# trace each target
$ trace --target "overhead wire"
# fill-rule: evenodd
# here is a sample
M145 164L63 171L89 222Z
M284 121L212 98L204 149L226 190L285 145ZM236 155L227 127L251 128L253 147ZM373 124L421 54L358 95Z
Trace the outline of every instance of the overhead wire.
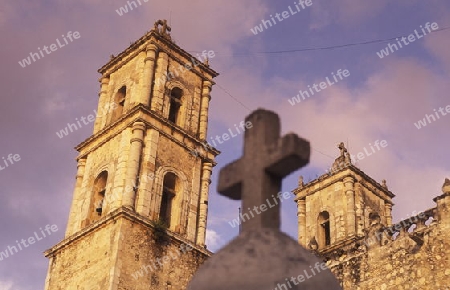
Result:
M232 54L236 56L241 55L264 54L278 54L311 51L326 50L330 50L355 46L386 42L398 39L398 38L404 36L397 36L395 37L365 41L343 44L339 45L335 45L320 47L315 47L303 48L287 50L265 51L258 52L238 53ZM223 87L216 83L217 86L224 92L234 100L242 106L249 111L252 110L241 101L235 97ZM336 159L335 158L327 154L313 148L311 149L323 155L332 159ZM443 31L450 29L450 25L449 27L445 27L435 30L430 33L433 33ZM197 51L191 51L189 52L200 53Z

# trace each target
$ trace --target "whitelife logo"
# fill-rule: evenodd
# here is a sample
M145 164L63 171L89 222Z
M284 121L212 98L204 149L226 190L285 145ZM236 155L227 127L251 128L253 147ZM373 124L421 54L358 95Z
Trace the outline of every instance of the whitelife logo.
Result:
M179 247L179 251L168 251L168 254L167 254L161 258L156 258L154 262L151 264L146 265L141 267L140 270L136 271L135 273L131 274L134 279L136 280L139 278L144 276L144 274L148 274L150 272L154 271L158 271L158 269L163 267L164 265L165 264L171 261L175 261L180 258L181 255L191 251L194 250L192 249L194 248L187 244L181 244Z
M347 161L343 161L339 163L335 169L334 171L332 167L330 169L325 171L330 175L330 176L336 172L350 165L351 164L355 164L361 160L378 152L383 148L385 148L388 146L388 142L385 140L376 140L373 145L372 147L372 143L369 143L370 151L365 147L363 148L363 152L360 152L355 155L351 154L350 155L350 159L354 162L352 163L351 163ZM377 148L377 150L375 150L373 146Z
M332 74L331 72L334 82L330 81L329 77L325 77L325 81L323 81L318 84L314 83L312 86L308 85L308 90L303 91L299 89L299 94L298 94L287 101L293 106L299 103L307 98L309 98L315 94L315 92L318 93L322 91L349 76L350 76L350 74L349 70L345 69L344 70L340 69L336 72L336 76L333 71Z
M140 0L132 1L127 1L127 5L123 5L125 6L118 8L120 9L116 9L117 14L120 16L122 16L132 10L141 6L144 4L141 2L143 2L146 3L150 1L148 0ZM138 4L139 2L139 6L138 5Z
M2 166L2 164L0 164L0 171L1 171L14 164L20 161L21 159L20 155L18 154L9 154L6 158L5 160L5 157L2 157L5 167Z
M310 265L310 270L311 274L310 275L306 269L302 272L305 274L301 274L296 277L285 278L286 283L278 283L275 289L273 290L285 290L292 289L291 281L294 285L298 285L308 279L312 278L316 275L323 271L327 270L328 268L324 262L320 263L321 262L316 262L314 266Z
M58 231L58 229L57 225L52 224L54 225L47 225L43 228L45 229L40 228L40 233L36 232L32 236L27 239L21 239L21 241L16 240L17 247L15 246L7 246L7 250L0 252L0 261L2 261L24 249L37 242Z
M72 33L72 31L68 31L66 35L62 35L63 40L62 43L58 37L56 40L56 44L54 43L48 46L44 46L42 49L38 46L39 53L35 52L30 52L30 56L29 56L21 61L19 61L19 65L23 68L32 64L31 59L34 63L35 62L40 59L45 57L45 55L48 55L55 51L59 48L61 48L67 45L75 40L80 38L81 37L80 32L76 31ZM69 38L70 42L66 39ZM43 53L45 52L46 54Z
M178 68L173 69L169 72L165 72L165 74L160 76L156 81L155 79L155 85L165 85L166 81L169 81L176 77L178 77L188 71L190 71L202 63L211 59L215 57L215 52L212 50L208 51L204 50L201 55L197 53L197 58L196 58L192 56L191 58L191 62L186 63L183 65L179 65Z
M420 34L417 30L417 29L407 37L401 37L401 41L397 38L396 37L397 42L397 46L394 42L394 44L389 43L387 47L383 49L376 53L381 60L383 58L400 49L399 48L403 48L402 43L406 46L418 39L422 38L427 35L428 30L428 34L435 30L439 29L438 23L434 22L430 24L428 21L425 25L425 29L420 25L421 30L423 34L423 35ZM394 50L395 47L395 51Z
M296 9L294 9L290 6L288 6L288 12L287 10L282 12L283 13L277 13L275 14L275 18L271 15L270 16L270 20L261 20L262 23L258 26L253 27L255 28L250 29L253 34L256 35L259 33L261 33L266 29L267 29L280 22L300 12L308 7L312 6L312 0L300 0L297 2L299 3L295 2L294 3ZM276 18L278 22L274 19Z
M95 121L96 116L105 116L105 115L118 107L118 105L114 103L109 103L102 109L97 114L97 110L93 110L94 114L90 114L86 117L83 116L79 118L81 119L75 118L76 123L67 123L67 126L63 129L62 129L58 132L56 132L56 135L61 139L64 137L69 135L69 131L70 129L70 133L82 128L83 124L87 125ZM81 121L83 123L80 123L80 119Z
M237 226L241 225L241 223L245 222L267 210L269 208L271 208L277 205L285 200L290 198L292 196L290 192L280 192L282 191L278 192L276 196L272 195L272 204L270 199L268 198L264 201L267 203L264 203L259 206L255 206L252 208L248 208L248 211L239 214L239 217L228 222L231 227L234 228ZM247 214L250 213L251 217Z
M441 106L438 110L434 109L434 114L436 115L430 114L432 115L425 114L425 118L420 120L416 123L414 123L417 129L421 129L421 128L426 126L431 123L437 121L435 120L440 119L440 115L439 115L438 111L440 112L442 116L446 116L448 112L449 114L450 112L450 105L449 105L445 107L445 109L442 107ZM428 124L427 122L428 120Z
M202 151L208 151L209 148L213 148L218 147L215 141L216 140L220 144L222 144L230 139L235 137L249 129L253 128L253 124L249 121L240 121L239 126L235 123L234 126L236 133L230 128L228 130L229 134L224 132L221 136L217 135L215 136L215 140L211 137L210 136L211 142L210 144L206 139L203 143L201 143L203 147L203 150L201 147L193 149L191 152L192 155L198 157L201 153L202 155Z

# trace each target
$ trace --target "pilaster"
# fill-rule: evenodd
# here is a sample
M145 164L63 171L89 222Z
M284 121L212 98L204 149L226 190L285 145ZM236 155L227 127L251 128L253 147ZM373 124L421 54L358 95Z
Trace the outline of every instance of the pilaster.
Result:
M305 247L307 246L306 227L306 196L305 198L299 199L297 201L297 206L298 226L298 241L301 245Z
M344 187L345 191L346 207L346 233L347 237L355 236L356 232L355 205L355 187L354 189L355 180L353 177L349 176L343 179Z
M156 161L157 147L158 149L159 132L153 128L149 128L146 133L144 141L146 145L142 152L143 152L141 171L139 179L138 198L136 208L136 212L146 217L151 216L151 211L152 189L154 185L155 177Z
M168 54L163 51L159 51L157 61L157 66L155 78L152 98L151 99L151 110L152 110L162 115L164 98L165 86L167 81L168 61Z
M136 187L142 150L144 137L145 125L143 122L134 122L132 129L132 138L130 141L130 149L127 169L126 178L126 184L125 189L123 202L123 206L133 209L135 208L135 194L136 190L134 188ZM133 188L133 191L128 189Z
M106 120L108 115L107 113L111 108L107 105L108 103L107 94L110 78L103 75L100 79L101 87L99 95L99 100L96 119L94 125L94 134L98 132L106 123ZM108 107L106 111L108 111L106 112L105 111L106 107Z
M80 191L81 191L84 174L85 173L86 159L78 159L77 170L75 187L73 195L73 201L71 207L69 218L66 231L65 237L67 237L74 233L75 229L77 228L75 224L78 219L76 215L80 214L78 210L78 203L80 199Z
M211 182L212 164L210 163L204 163L203 165L201 183L201 190L199 210L199 222L197 238L197 244L201 246L205 246L205 241L207 221L208 204L208 200L209 186Z
M199 133L199 137L201 140L205 140L207 135L208 117L209 102L211 98L210 94L212 87L212 83L209 81L203 81L203 86L201 100L200 116Z
M156 56L158 49L155 44L149 44L146 48L146 56L144 61L144 65L142 85L142 92L139 97L138 102L145 105L149 105L150 102L151 90L155 75L155 66Z
M385 203L385 212L386 222L386 226L390 227L391 225L392 227L392 204L388 203Z

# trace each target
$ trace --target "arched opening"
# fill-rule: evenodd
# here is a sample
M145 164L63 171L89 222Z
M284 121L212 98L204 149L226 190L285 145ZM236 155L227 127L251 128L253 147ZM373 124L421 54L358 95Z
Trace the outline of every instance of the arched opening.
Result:
M369 215L369 226L371 226L375 224L379 224L381 223L381 219L379 214L375 212L371 212Z
M177 192L178 183L178 178L173 172L169 172L165 174L163 184L163 189L159 216L159 220L165 223L168 228L171 226L172 218L172 204Z
M168 120L176 124L177 124L179 118L180 108L182 104L181 98L183 93L183 92L180 88L176 87L171 90L170 97L170 103Z
M106 193L106 188L108 175L107 171L102 171L98 176L94 182L92 200L91 204L92 204L89 221L90 220L92 222L97 220L101 217L104 212L104 201Z
M121 114L122 115L127 91L126 86L122 86L117 92L115 95L114 100L114 105L115 108L112 115L111 122L113 122L120 118Z
M322 248L330 245L331 243L330 219L330 217L328 211L324 211L319 214L318 219L318 243L320 248Z

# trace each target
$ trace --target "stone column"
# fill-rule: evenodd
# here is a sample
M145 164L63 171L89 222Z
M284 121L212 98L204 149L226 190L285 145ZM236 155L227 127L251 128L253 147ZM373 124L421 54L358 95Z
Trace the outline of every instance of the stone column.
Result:
M80 225L76 225L77 220L80 220L78 215L80 214L78 201L82 199L79 195L82 187L82 183L85 171L86 159L79 159L78 161L77 168L76 181L70 213L68 224L66 231L65 237L67 237L74 233Z
M202 168L201 189L200 201L199 210L199 224L197 238L197 244L201 246L205 246L206 234L207 219L208 207L208 200L209 186L211 182L212 164L210 163L204 163Z
M343 179L344 186L345 190L346 205L346 213L347 217L346 220L347 222L346 227L346 231L347 237L350 237L355 235L356 234L356 230L355 207L355 191L354 187L355 179L352 177L348 176Z
M155 178L156 160L159 138L159 132L155 129L149 128L145 135L144 141L145 147L143 150L142 159L141 163L143 164L142 169L140 173L138 194L139 198L136 204L136 212L144 216L150 216L150 210L152 203L152 191Z
M386 202L385 205L385 209L386 225L388 226L392 226L392 204Z
M107 92L109 84L110 78L104 76L100 78L101 87L99 95L99 100L96 119L94 125L94 134L98 132L103 127L106 122L109 110L113 109L115 109L108 105L107 94Z
M364 230L364 223L365 221L364 212L363 191L361 183L357 182L355 185L355 205L356 225L356 232L358 236L363 236L365 235Z
M305 198L299 199L297 201L298 213L297 211L298 219L298 243L305 247L307 246L306 243L306 196Z
M153 89L153 93L151 101L151 110L152 110L160 114L163 112L164 94L166 81L168 69L168 54L163 51L159 51L157 61L157 66L154 83L155 81L155 84Z
M150 102L151 93L151 89L154 79L155 71L155 66L156 54L158 49L155 44L149 44L146 48L146 57L144 61L144 65L142 85L142 91L138 100L137 101L142 104L148 106Z
M205 140L207 135L208 116L209 102L211 98L210 93L212 89L212 83L209 81L203 81L203 86L201 100L200 114L199 135L199 139L201 140Z
M133 209L135 208L135 190L131 188L136 186L137 177L139 172L139 168L142 151L144 135L146 128L145 124L142 122L134 122L132 129L132 137L130 142L130 146L129 159L128 157L125 185L123 202L122 205Z

